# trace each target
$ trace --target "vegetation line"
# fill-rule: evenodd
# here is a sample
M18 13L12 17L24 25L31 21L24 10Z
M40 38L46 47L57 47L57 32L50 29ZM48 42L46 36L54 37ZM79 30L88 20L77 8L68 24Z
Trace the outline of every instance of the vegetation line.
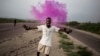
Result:
M87 31L98 34L100 34L100 22L96 23L88 22L84 23L80 23L76 21L71 21L73 22L69 22L68 25L75 28Z
M62 34L64 33L59 32L59 35L61 38L60 42L59 40L60 44L59 47L62 48L67 56L92 56L92 52L91 51L86 48L88 47L84 47L79 45L75 45L67 36L68 35Z

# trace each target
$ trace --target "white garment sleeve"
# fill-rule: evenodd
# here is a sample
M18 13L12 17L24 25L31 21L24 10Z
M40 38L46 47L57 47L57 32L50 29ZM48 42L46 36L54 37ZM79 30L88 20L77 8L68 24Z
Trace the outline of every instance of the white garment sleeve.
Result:
M57 32L61 29L59 28L54 26L55 33L56 32Z
M38 26L37 27L38 31L42 31L42 25Z

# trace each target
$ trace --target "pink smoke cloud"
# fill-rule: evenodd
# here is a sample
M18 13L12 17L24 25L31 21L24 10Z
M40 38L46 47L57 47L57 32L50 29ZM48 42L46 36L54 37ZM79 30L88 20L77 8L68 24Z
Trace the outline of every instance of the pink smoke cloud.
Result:
M32 6L32 8L31 12L33 16L35 16L36 19L43 23L45 23L45 19L48 17L51 17L52 19L53 24L64 23L67 21L67 14L66 5L62 3L60 3L54 0L45 0L45 3L43 4L39 4L41 7L41 11L36 8L38 7Z

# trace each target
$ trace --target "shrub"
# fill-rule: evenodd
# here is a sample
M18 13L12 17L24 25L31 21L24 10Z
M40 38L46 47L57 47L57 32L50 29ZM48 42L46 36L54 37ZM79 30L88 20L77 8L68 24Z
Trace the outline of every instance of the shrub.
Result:
M70 39L67 39L68 37L62 33L58 33L62 35L59 36L61 36L61 40L58 42L62 43L58 46L61 48L63 48L63 49L66 53L68 56L92 56L92 52L87 49L87 47L77 46L74 45L73 42L70 41Z
M78 49L77 54L79 54L81 56L92 56L92 52L87 49L87 47L78 46Z

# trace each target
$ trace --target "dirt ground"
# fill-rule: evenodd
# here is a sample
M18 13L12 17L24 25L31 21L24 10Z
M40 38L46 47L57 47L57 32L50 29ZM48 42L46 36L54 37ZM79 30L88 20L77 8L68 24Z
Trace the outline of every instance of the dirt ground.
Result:
M19 35L12 38L10 38L4 39L0 41L0 56L36 56L37 49L38 43L40 39L41 35L41 32L39 32L36 30L31 30L29 31L28 31L24 33ZM50 55L51 56L67 56L63 53L65 52L60 48L59 47L59 43L60 37L59 39L58 33L54 33L53 36L52 40L53 38L53 43L52 41L53 44L51 48ZM43 54L39 55L42 56L46 56Z

